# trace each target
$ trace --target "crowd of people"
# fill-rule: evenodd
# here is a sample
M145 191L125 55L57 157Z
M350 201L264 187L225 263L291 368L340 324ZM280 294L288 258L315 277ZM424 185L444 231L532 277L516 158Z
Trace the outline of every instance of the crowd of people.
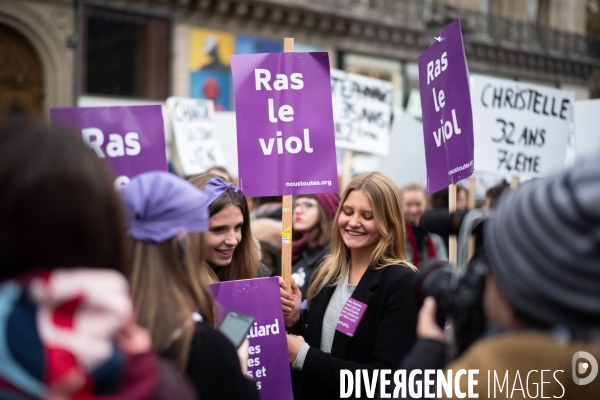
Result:
M55 127L20 124L0 127L0 398L15 399L259 399L258 387L247 373L249 343L246 339L238 349L216 328L215 303L207 285L220 282L281 275L281 203L278 198L248 199L224 169L220 167L186 179L167 172L146 172L116 192L106 167L75 133ZM293 198L292 280L279 279L294 399L339 399L341 369L372 374L375 370L482 369L562 370L569 379L576 369L572 356L580 350L600 359L600 158L595 157L554 176L529 182L512 191L506 184L490 189L484 206L489 218L485 225L485 287L482 298L486 328L484 334L455 360L446 357L452 344L452 320L441 327L436 320L438 304L429 296L419 310L414 291L419 269L429 260L448 260L448 242L422 225L429 201L423 188L415 183L401 188L379 171L359 174L338 194L297 195ZM600 378L586 386L565 378L548 386L546 392L557 397L591 399L600 395ZM338 320L348 303L362 311L357 323L340 330ZM460 208L466 208L466 192L460 190ZM486 398L488 386L482 384L479 398ZM478 379L490 383L484 373Z

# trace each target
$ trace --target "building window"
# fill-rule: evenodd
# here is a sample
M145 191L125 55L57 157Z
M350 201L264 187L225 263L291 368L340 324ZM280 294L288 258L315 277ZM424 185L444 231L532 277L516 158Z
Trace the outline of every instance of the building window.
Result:
M503 16L503 1L501 0L490 0L489 5L489 12L492 16L497 17Z
M538 0L538 10L537 21L538 25L542 26L547 27L549 26L550 18L550 7L549 0Z
M82 72L82 85L83 93L98 95L109 95L153 99L163 99L169 96L170 34L170 19L151 17L93 8L85 8L83 28L84 36Z

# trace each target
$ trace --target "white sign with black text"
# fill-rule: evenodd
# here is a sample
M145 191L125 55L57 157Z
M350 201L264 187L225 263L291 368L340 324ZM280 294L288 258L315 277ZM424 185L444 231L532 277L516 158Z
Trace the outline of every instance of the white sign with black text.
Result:
M391 106L393 94L393 86L391 82L376 79L356 74L349 74L341 70L331 69L331 79L334 121L336 140L336 147L367 153L382 155L389 154L390 133L391 125Z
M204 100L170 97L167 102L171 117L176 144L184 175L188 176L204 172L215 166L225 166L225 161L215 128L215 117L214 104L212 100Z
M496 173L506 176L518 176L524 178L545 176L564 167L574 96L573 92L515 81L507 80L472 74L470 78L471 99L473 110L475 145L475 171Z

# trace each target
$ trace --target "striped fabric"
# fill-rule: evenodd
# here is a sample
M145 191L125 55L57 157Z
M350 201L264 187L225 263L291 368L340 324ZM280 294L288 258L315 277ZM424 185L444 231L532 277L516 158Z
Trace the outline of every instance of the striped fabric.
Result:
M0 399L91 399L148 398L155 389L157 378L157 358L147 349L146 354L129 354L119 346L118 335L127 325L132 323L132 308L126 279L116 271L103 269L78 268L43 271L0 283ZM146 371L141 376L136 368Z

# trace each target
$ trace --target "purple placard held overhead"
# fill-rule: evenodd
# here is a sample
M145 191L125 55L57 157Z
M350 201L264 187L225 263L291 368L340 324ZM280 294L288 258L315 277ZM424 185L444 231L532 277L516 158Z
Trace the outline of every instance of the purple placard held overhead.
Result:
M105 159L112 168L115 178L115 187L120 187L128 183L131 178L141 173L151 171L167 171L167 165L162 110L160 105L146 105L142 106L128 106L51 109L50 114L52 124L69 126L80 131L85 142L100 158Z
M338 192L330 71L328 53L324 53L274 53L231 56L231 61L235 98L238 146L239 185L247 196L264 196Z
M223 282L209 285L217 304L217 315L219 325L228 311L234 311L252 315L256 321L248 335L250 345L248 363L248 374L255 379L261 400L293 400L291 384L290 369L286 333L281 304L279 281L277 277Z
M473 163L474 155L473 121L469 87L468 72L459 19L457 19L443 30L439 38L418 58L419 78L427 173L427 195L436 192L472 175L474 167Z

